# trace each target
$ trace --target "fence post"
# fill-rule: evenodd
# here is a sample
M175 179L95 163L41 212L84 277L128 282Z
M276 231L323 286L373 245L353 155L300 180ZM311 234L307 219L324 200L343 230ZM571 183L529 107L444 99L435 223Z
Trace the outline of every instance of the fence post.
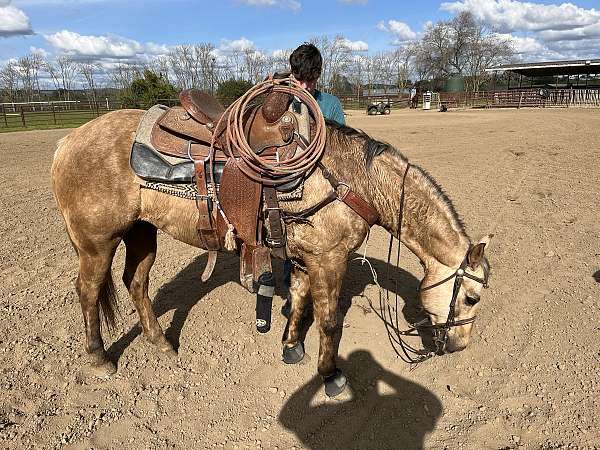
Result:
M5 126L8 127L8 124L6 110L5 105L2 105L2 109L3 113Z
M52 107L53 119L54 125L57 125L56 116L55 107L54 103L52 103Z
M22 124L23 127L26 128L25 114L24 113L23 106L21 106L20 111L21 118Z

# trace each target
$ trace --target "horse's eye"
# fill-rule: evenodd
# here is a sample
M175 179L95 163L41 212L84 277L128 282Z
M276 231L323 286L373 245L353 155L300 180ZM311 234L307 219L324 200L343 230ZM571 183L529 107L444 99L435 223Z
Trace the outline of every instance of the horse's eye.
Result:
M467 296L465 299L465 300L468 305L473 306L477 304L480 300L480 298L478 297L471 297Z

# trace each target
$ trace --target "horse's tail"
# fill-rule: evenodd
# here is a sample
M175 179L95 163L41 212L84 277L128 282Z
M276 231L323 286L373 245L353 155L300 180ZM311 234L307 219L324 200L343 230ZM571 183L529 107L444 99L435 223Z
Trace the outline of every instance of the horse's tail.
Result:
M118 308L117 297L115 288L112 277L112 273L109 271L108 277L102 286L100 290L98 298L102 315L103 321L107 329L111 332L115 329L116 323L116 318L118 314Z

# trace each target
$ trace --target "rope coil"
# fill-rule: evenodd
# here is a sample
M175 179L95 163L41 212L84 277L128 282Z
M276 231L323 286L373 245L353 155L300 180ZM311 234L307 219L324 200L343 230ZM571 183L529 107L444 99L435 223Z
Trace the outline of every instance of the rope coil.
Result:
M225 150L244 174L253 180L267 186L277 186L294 180L311 171L322 157L325 148L326 130L325 120L318 104L312 95L293 77L278 79L271 78L254 86L228 107L216 126L216 130L222 129L224 124L224 144ZM251 148L247 140L244 125L244 115L248 109L250 102L260 96L268 93L282 93L296 97L306 104L316 122L314 139L306 146L300 146L292 158L284 160L278 160L278 155L259 155ZM211 146L214 147L217 136L213 135ZM239 154L240 158L233 158L234 153Z

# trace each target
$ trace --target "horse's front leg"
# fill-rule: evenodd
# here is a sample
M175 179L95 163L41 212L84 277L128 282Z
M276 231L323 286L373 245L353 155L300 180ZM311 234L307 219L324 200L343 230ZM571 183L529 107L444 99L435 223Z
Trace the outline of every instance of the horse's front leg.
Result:
M310 290L313 300L314 316L319 330L320 344L319 349L318 372L324 380L326 394L331 397L339 395L344 389L346 385L346 378L336 366L336 360L342 332L342 322L338 306L338 299L341 286L347 265L347 255L336 252L330 252L321 256L312 264L307 263L308 273L310 281Z
M294 267L291 280L290 293L292 305L290 315L282 338L283 346L283 359L286 364L294 364L300 362L304 356L304 341L307 332L313 321L313 310L311 302L310 289L310 283L308 274Z

